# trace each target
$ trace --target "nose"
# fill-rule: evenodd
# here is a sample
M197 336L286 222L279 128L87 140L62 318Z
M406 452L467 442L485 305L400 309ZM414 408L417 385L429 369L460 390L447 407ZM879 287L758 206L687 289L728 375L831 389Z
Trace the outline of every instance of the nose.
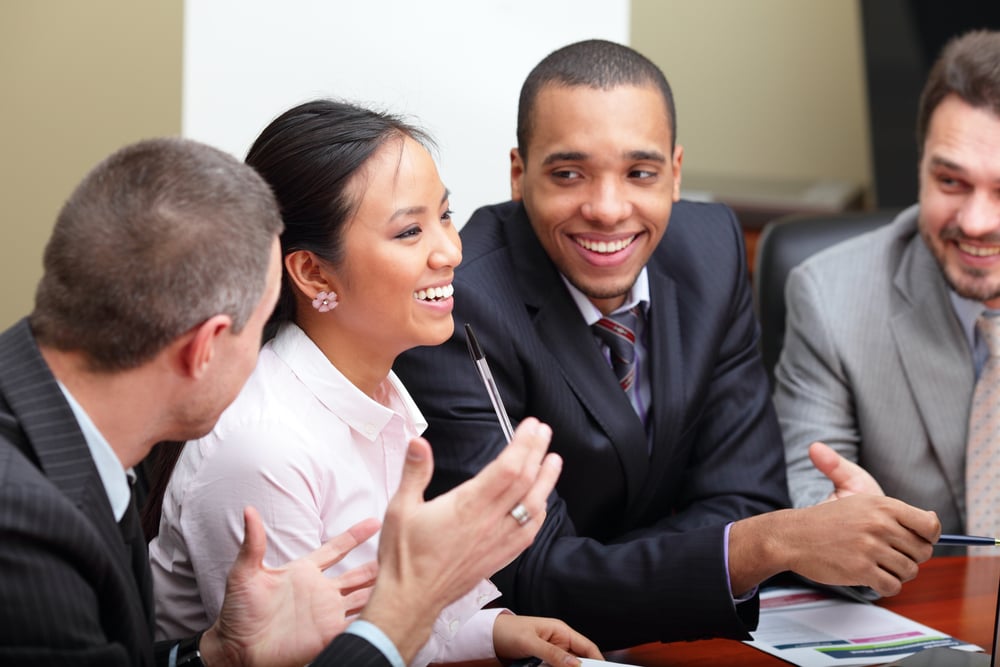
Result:
M432 250L428 259L429 266L435 269L459 266L462 259L461 241L457 230L454 226L450 225L446 227L438 227L438 233L434 240Z
M581 213L585 219L604 225L614 225L628 218L632 212L632 206L625 194L625 185L616 179L608 177L594 182L588 194L588 198L581 207Z
M996 240L1000 242L1000 200L991 192L976 190L964 202L958 212L956 220L964 235L971 238L977 238L992 234L996 235Z

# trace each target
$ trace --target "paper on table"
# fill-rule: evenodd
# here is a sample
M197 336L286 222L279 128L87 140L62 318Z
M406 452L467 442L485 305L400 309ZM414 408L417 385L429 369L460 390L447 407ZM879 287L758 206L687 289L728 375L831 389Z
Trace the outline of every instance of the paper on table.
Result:
M581 667L637 667L633 665L623 663L609 662L601 660L581 658ZM537 663L539 667L552 667L546 662ZM535 661L528 661L534 664Z
M882 664L903 658L925 648L945 646L971 651L982 651L980 647L963 642L879 606L851 601L806 588L766 588L761 594L761 610L758 629L750 634L754 639L747 644L801 667L820 667L828 665L848 666Z

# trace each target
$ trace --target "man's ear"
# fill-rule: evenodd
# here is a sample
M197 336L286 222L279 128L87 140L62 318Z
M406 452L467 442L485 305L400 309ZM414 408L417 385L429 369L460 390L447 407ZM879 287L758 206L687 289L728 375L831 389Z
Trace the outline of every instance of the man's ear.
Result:
M300 292L310 300L314 299L320 291L338 291L333 279L323 263L312 251L299 250L290 253L283 258L287 275Z
M524 163L522 159L518 148L512 148L510 152L510 157L511 165L510 169L511 191L511 199L514 201L520 201L522 197L521 181L524 173Z
M683 148L679 143L675 147L672 160L673 180L673 201L675 202L679 200L681 196L681 170L683 159Z
M187 339L180 347L180 365L184 374L190 378L197 379L203 376L213 358L220 336L231 331L232 321L229 316L220 314L212 317L190 331Z

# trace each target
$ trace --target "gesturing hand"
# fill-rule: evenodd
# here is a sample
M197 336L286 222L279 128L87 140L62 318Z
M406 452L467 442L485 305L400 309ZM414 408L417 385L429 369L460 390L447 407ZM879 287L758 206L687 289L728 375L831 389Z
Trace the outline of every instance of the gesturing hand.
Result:
M561 471L561 458L546 453L552 430L532 417L522 421L508 447L475 477L428 502L422 497L434 468L429 444L422 437L411 440L400 486L387 509L379 547L380 574L372 598L361 617L380 627L392 640L407 663L427 638L432 624L442 609L516 557L533 539L544 521L547 499ZM517 507L520 520L511 513Z
M830 494L828 501L856 494L885 495L880 485L869 473L860 466L842 456L832 448L822 442L813 442L809 449L809 456L814 466L834 483L834 491Z
M356 615L369 599L377 570L376 563L369 563L332 578L324 577L323 572L377 532L380 524L375 518L362 521L305 556L274 569L265 567L266 536L259 514L248 506L244 511L246 532L239 554L228 576L224 601L217 621L203 636L200 646L205 665L281 666L305 664L312 660L332 638L346 628L349 616Z

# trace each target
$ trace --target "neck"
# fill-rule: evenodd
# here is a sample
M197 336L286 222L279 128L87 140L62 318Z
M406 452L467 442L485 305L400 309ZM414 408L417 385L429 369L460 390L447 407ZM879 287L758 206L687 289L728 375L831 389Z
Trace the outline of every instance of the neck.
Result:
M317 326L315 322L301 321L297 323L332 364L356 387L374 400L379 401L383 394L380 390L388 375L397 355L380 351L377 344L335 327L328 322Z
M125 469L129 468L139 463L157 441L167 438L156 437L156 425L162 422L157 401L150 400L150 387L156 386L142 368L117 372L97 372L91 369L85 356L78 352L58 350L42 346L40 351L51 371L84 410L107 441Z

